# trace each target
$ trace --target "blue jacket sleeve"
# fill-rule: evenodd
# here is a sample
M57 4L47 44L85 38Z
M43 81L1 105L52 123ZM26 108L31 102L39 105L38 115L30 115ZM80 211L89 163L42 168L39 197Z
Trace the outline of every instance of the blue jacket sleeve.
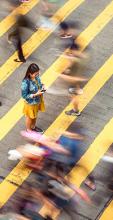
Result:
M27 80L23 80L22 83L21 88L22 98L26 100L26 99L31 98L32 98L33 95L29 93L29 82Z

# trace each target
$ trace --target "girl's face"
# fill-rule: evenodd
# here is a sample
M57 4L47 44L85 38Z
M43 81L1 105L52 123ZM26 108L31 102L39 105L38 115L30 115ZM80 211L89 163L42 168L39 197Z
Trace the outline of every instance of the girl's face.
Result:
M35 79L38 75L39 77L39 70L38 72L34 72L32 75L30 72L30 78L33 79Z

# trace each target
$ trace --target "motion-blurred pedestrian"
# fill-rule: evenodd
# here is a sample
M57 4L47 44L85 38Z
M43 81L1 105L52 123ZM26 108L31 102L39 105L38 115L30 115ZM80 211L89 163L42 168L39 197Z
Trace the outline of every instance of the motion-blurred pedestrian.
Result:
M73 107L71 110L64 112L68 115L79 116L81 114L79 110L79 98L74 94L76 93L71 93L73 94L68 95L70 94L67 95L71 98L71 102ZM66 74L60 74L60 75L59 77L63 79L65 81L69 83L72 83L74 85L78 82L84 82L88 80L87 78L77 77L69 76Z
M13 60L16 62L26 62L26 61L23 51L22 45L22 41L23 29L21 28L29 28L33 30L34 31L36 31L35 25L33 23L30 19L27 19L29 18L24 15L20 14L16 16L16 23L14 27L14 29L8 36L8 42L11 43L11 41L14 45L17 51L18 55L18 59Z
M65 22L61 22L60 25L60 37L63 38L62 44L64 49L67 49L64 55L68 60L68 64L64 72L66 74L72 75L73 69L74 71L74 75L76 75L78 76L85 71L87 62L88 60L88 52L87 54L85 49L85 51L82 51L82 50L84 46L84 40L79 37L78 38L79 27L79 23L77 22L72 21L69 21ZM69 89L69 93L73 94L74 93L79 95L83 93L83 91L80 86L80 82L77 82L74 88L72 84Z

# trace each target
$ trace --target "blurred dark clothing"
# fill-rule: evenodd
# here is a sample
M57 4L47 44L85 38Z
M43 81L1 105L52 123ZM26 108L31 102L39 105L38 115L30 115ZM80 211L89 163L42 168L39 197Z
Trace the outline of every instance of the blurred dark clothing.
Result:
M19 60L23 62L25 61L25 58L23 53L22 44L21 35L20 28L17 26L13 32L9 34L8 39L8 40L13 42L14 45L16 50L17 50Z
M29 28L34 31L36 31L35 26L27 16L22 15L18 15L16 19L16 23L14 27L14 29L8 36L8 40L13 42L14 45L18 53L18 57L20 61L25 62L25 60L22 47L22 37L23 31L22 33L22 28Z

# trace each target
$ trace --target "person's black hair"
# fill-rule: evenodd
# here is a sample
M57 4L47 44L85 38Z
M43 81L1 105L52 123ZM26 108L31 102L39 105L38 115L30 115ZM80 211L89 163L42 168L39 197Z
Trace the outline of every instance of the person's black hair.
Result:
M67 30L70 28L75 29L79 29L79 25L80 26L78 21L74 22L76 21L65 21L67 22L64 21L60 23L60 28L66 31Z
M24 79L29 78L30 80L30 74L34 74L34 73L39 71L40 70L38 65L34 63L30 64L30 65L27 70L25 75Z
M61 22L60 24L60 28L65 31L69 29L68 23L66 22Z

